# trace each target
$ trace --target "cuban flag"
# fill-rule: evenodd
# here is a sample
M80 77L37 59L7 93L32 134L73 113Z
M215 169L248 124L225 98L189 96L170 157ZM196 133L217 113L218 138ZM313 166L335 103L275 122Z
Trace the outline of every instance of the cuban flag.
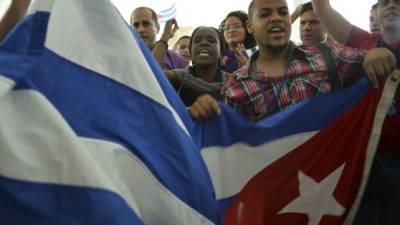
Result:
M9 35L0 47L0 115L3 119L0 126L0 222L5 225L34 224L122 224L158 225L169 224L253 224L350 224L359 204L380 133L380 128L397 84L389 80L384 90L369 91L371 87L365 79L350 88L310 100L255 124L251 124L228 108L224 108L221 115L204 122L193 124L178 97L143 42L130 30L114 7L106 0L41 0L33 2L29 13Z
M244 119L233 116L231 110L225 109L221 116L197 125L195 131L196 142L202 146L202 154L211 175L217 199L224 215L225 223L231 225L285 225L289 224L310 225L328 225L351 224L360 202L366 183L372 160L379 140L381 128L395 91L397 84L389 79L382 94L382 90L371 90L366 77L350 88L342 90L301 103L256 124L251 124Z
M112 4L106 0L38 0L31 5L30 12L15 28L0 46L0 115L2 119L0 126L0 223L4 225L41 224L76 224L95 225L106 224L133 225L191 224L206 225L219 224L219 215L210 178L197 146L193 142L190 136L191 122L183 105L144 43L129 28Z
M177 13L176 10L176 4L174 3L169 7L160 11L157 15L160 23L164 23L171 19L176 18Z

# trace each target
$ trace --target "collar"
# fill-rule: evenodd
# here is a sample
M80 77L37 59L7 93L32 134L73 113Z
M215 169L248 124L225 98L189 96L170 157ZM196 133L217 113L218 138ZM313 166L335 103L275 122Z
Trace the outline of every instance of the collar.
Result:
M301 59L306 60L307 56L309 53L300 47L296 46L291 40L289 44L289 45L288 63L294 59ZM256 59L258 58L259 54L259 49L252 54L248 62L248 70L247 72L248 76L254 78L257 74Z

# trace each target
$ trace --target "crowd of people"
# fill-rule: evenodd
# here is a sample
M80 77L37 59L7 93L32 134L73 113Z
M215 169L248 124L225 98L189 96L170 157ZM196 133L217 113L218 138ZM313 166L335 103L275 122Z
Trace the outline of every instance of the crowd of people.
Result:
M218 102L228 105L252 121L256 122L308 99L350 86L366 75L375 88L396 69L399 62L400 52L400 2L396 0L380 0L370 8L370 31L363 30L351 24L338 12L330 6L329 0L316 0L300 5L290 14L286 0L249 0L249 6L246 13L243 9L231 12L227 15L218 28L203 26L197 27L190 36L182 36L171 49L167 43L179 28L176 20L172 19L167 22L159 40L155 40L161 28L156 13L150 7L138 7L132 11L130 25L147 45L186 106L190 115L196 120L206 119L220 112ZM386 117L378 150L374 162L365 194L354 224L388 225L400 223L400 103L398 90ZM14 25L25 13L30 0L14 0L0 23L0 41L4 38ZM294 44L291 40L291 25L296 19L300 19L300 31L301 45Z

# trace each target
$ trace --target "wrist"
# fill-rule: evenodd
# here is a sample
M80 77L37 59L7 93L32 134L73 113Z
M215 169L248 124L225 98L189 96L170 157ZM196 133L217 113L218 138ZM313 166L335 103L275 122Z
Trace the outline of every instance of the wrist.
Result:
M161 44L165 45L168 50L169 45L168 47L168 41L165 40L161 38L161 39L156 42L156 44Z

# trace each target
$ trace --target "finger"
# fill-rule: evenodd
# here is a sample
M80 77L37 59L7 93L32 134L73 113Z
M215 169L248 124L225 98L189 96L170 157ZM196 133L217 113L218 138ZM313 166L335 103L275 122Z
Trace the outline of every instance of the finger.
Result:
M382 66L384 70L385 76L385 77L391 74L392 72L395 68L391 66L389 61L384 61L383 63L382 61Z
M375 74L377 77L377 79L380 79L386 75L385 70L383 65L384 64L380 62L372 65L374 70L375 70Z
M194 106L192 106L188 108L188 111L190 115L192 118L192 119L196 120L200 119L199 118L197 111L192 107Z
M215 114L220 114L221 112L220 108L217 102L217 101L214 100L211 104L211 109L214 115Z
M205 119L213 115L212 106L212 104L209 99L206 98L208 97L204 97L200 99L199 100L199 106L201 109L201 115L203 119Z
M367 76L371 83L373 87L374 88L378 88L378 79L377 81L375 70L371 67L373 66L366 66L365 71L367 75Z
M396 81L400 79L400 71L399 70L395 70L392 74L391 76L391 80L394 81Z
M391 69L392 70L396 69L397 65L397 62L395 57L393 56L395 55L390 55L390 56L387 61L387 62L389 65Z

